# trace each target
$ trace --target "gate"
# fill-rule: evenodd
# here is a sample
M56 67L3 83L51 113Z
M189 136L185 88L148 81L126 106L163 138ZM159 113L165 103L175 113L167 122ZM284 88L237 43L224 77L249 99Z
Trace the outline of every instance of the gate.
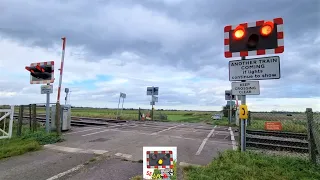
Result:
M0 113L6 113L0 118L0 122L1 124L3 120L3 127L0 126L0 132L2 132L2 136L0 136L0 140L1 139L11 138L12 134L13 120L14 110L14 106L10 106L12 107L9 109L0 109ZM6 120L9 115L10 115L9 124L9 126L7 132L6 131Z

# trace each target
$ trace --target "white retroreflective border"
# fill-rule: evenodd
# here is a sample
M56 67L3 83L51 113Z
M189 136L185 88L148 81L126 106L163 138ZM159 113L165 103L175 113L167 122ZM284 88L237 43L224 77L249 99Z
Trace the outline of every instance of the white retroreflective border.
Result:
M265 49L265 53L260 55L272 54L276 54L275 51L277 49ZM258 56L256 50L252 51L248 51L248 56ZM278 24L277 27L277 32L283 32L283 24ZM284 46L284 39L278 39L278 47L283 46ZM256 22L250 22L246 24L248 25L246 26L250 27L254 27L256 26ZM240 54L240 52L233 52L232 55L232 57L241 57ZM230 50L229 45L224 45L224 52L228 52ZM224 32L224 35L225 39L229 39L230 31L228 32ZM235 30L237 26L241 25L239 24L235 25L231 25L231 30ZM264 20L265 22L270 21L274 22L274 20Z
M32 77L30 74L30 84L44 84L53 83L55 79L54 78L54 72L53 72L50 80L34 81L32 81ZM54 64L51 64L55 62L53 61L47 61L45 62L32 63L31 62L30 67L32 66L36 66L37 64L44 65L46 63L48 64L46 65L51 65L53 70L54 70Z

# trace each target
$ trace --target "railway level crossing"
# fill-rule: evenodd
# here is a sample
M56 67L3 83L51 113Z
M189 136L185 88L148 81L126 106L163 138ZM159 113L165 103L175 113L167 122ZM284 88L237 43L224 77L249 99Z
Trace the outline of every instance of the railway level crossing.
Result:
M261 20L249 23L243 23L235 25L228 25L224 27L224 54L225 58L241 57L241 60L237 60L229 61L229 81L232 81L232 88L229 94L229 99L232 100L232 95L241 96L241 104L239 114L241 129L240 127L241 137L239 143L242 151L246 151L246 121L248 117L247 113L248 109L246 105L246 95L260 95L260 90L259 81L250 81L253 80L261 80L280 79L280 56L268 56L250 59L246 59L247 56L258 56L270 54L279 54L284 52L284 43L283 18L275 18L271 20Z

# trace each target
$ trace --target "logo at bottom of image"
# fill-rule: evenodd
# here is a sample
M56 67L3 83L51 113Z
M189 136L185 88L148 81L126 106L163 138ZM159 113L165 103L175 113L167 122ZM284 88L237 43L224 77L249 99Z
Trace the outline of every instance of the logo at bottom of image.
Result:
M172 178L171 177L175 176L175 166L177 159L177 148L175 147L143 147L143 155L144 159L143 166L144 164L143 170L144 174L143 175L143 179L158 179L169 180Z

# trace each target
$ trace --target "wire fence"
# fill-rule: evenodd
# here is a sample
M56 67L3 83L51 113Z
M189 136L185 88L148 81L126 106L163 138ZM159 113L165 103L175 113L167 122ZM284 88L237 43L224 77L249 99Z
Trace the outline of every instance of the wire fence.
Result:
M309 108L304 112L250 112L246 130L246 146L247 150L258 151L269 154L276 154L294 156L308 158L316 163L320 163L319 159L320 145L320 114L311 111L313 110ZM241 143L239 139L239 144Z

